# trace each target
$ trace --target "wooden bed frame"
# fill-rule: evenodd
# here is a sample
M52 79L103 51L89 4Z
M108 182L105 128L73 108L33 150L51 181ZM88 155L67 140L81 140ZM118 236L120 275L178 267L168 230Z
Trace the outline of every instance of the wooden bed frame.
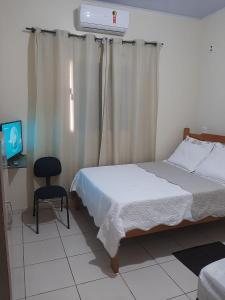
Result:
M175 226L160 225L153 228L149 230L145 231L138 229L136 229L126 232L126 236L125 239L141 236L153 233L171 230L182 228L189 226L194 226L192 225L207 223L220 220L224 218L212 217L208 217L196 222L192 222L187 220L182 221L181 223ZM225 143L225 136L216 135L203 133L199 134L193 134L191 133L189 128L184 128L183 139L184 139L188 136L195 138L199 140L206 141ZM111 258L111 267L114 273L118 273L119 271L119 257L118 252L115 257ZM75 192L72 192L72 195L75 201L75 209L79 209L82 203L82 201Z

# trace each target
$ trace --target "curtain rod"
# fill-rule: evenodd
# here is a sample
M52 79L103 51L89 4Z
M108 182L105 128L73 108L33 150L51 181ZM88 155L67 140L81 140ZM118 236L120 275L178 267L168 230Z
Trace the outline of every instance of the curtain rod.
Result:
M74 37L78 38L85 39L86 35L80 35L69 33L68 32L68 37ZM41 32L45 33L54 34L55 36L56 32L55 30L40 29ZM35 33L36 29L37 28L31 27L26 27L26 29L25 30L30 32ZM123 40L122 43L125 44L135 44L135 40L131 40L129 41ZM156 42L146 42L145 40L145 45L151 45L156 46L159 44ZM104 39L103 38L99 38L95 37L95 40L100 42ZM114 41L112 40L114 39L110 39L110 42ZM163 46L164 44L162 43L159 45Z

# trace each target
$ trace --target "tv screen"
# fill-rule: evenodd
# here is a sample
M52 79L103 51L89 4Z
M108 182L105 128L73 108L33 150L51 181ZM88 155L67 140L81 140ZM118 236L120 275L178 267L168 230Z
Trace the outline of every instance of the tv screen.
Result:
M21 121L13 121L15 122L4 123L1 125L1 129L4 136L5 149L5 153L6 157L7 160L19 154L23 151L22 134L22 126Z

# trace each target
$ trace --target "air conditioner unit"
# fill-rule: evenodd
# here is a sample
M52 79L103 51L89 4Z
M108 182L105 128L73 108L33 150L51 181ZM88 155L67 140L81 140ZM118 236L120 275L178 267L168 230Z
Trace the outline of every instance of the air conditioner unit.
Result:
M78 15L75 14L75 19L76 17L75 23L78 30L87 31L101 32L114 34L119 35L124 35L128 28L129 22L129 12L124 10L94 6L86 4L81 4L81 5L78 11Z

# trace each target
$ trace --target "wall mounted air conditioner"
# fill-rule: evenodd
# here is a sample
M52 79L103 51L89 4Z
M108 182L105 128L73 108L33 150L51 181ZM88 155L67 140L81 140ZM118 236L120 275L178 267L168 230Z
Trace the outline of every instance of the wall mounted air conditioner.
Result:
M77 14L75 14L75 19L76 17L75 23L78 30L85 31L90 31L108 33L118 35L124 35L128 28L129 22L129 12L124 10L109 8L94 6L86 4L82 4L78 10Z

